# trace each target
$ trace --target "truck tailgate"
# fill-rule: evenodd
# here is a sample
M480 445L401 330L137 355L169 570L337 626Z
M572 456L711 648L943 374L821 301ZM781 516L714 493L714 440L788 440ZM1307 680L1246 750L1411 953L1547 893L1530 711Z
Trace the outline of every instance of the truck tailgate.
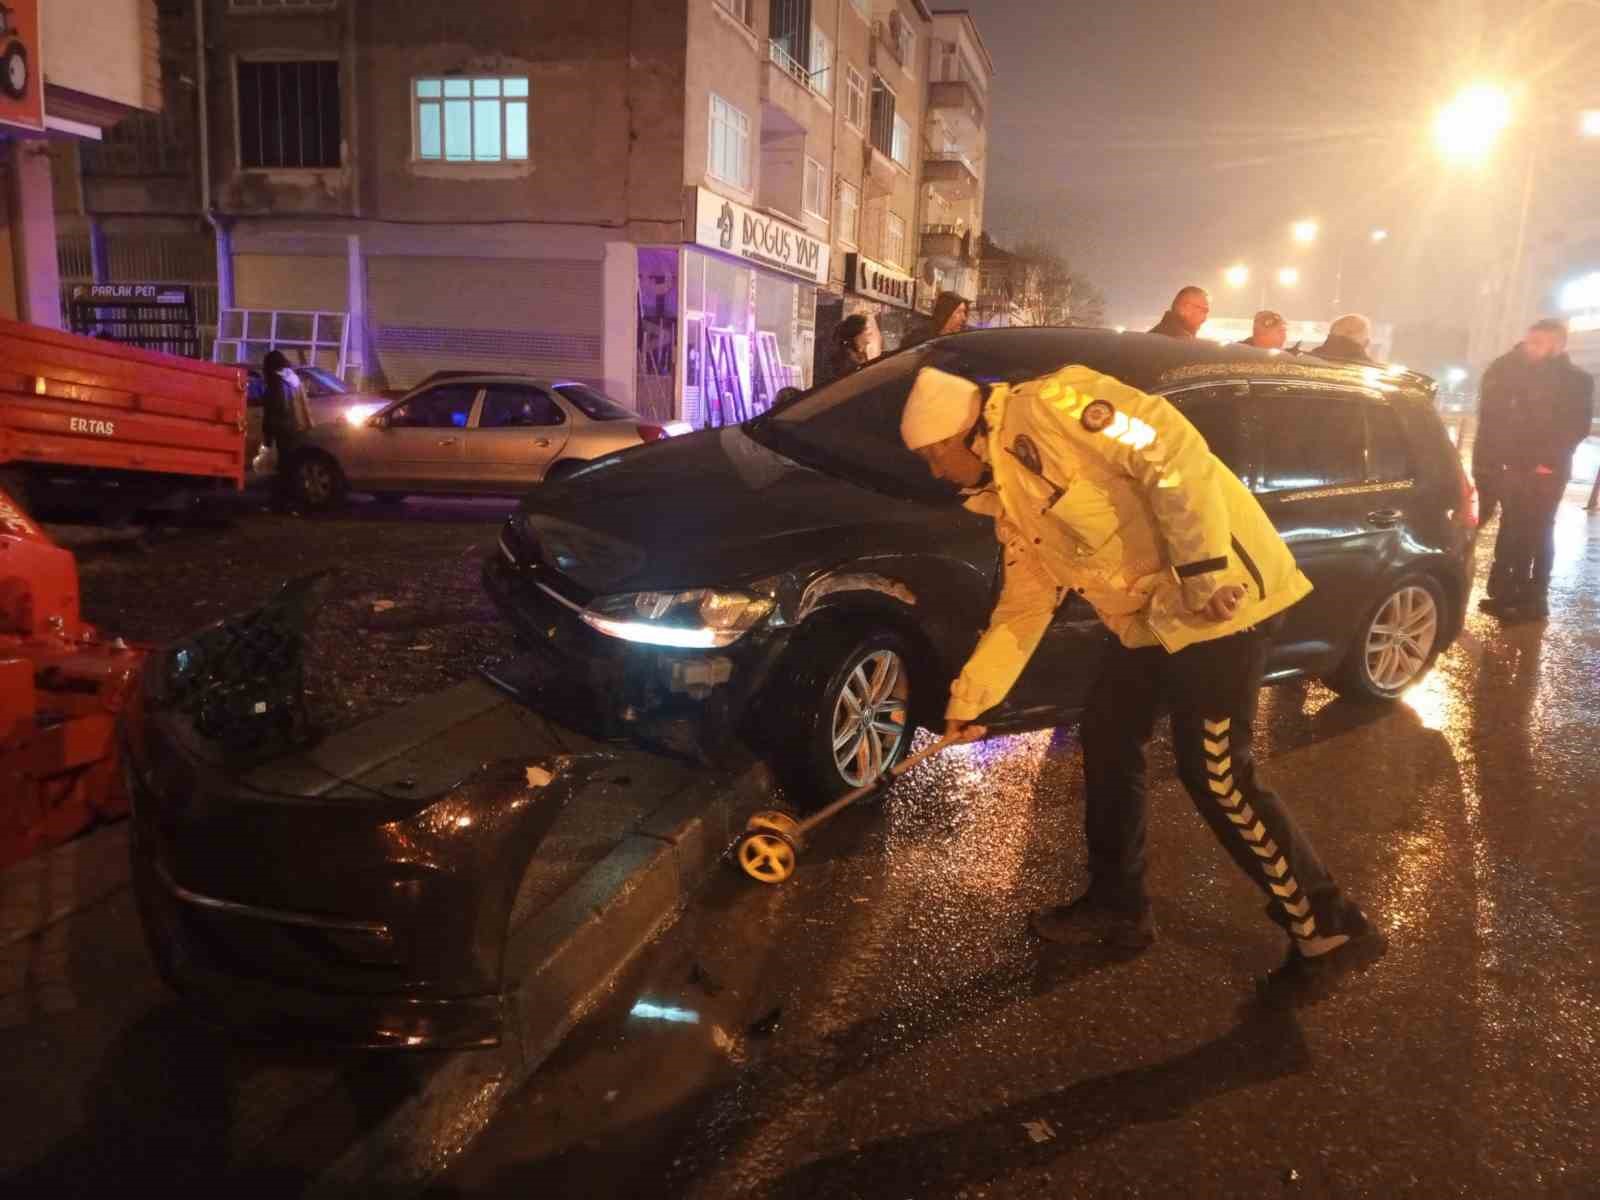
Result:
M124 346L0 318L0 465L13 462L152 472L228 480L243 487L246 403L243 370Z

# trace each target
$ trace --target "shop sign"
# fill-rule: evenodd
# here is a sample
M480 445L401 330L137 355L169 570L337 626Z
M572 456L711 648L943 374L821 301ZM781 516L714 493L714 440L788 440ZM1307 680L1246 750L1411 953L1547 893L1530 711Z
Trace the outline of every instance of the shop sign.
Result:
M164 307L185 307L192 303L192 290L186 285L151 283L115 283L117 284L74 285L70 297L73 301L102 302L108 304L133 304Z
M898 307L913 308L916 288L913 277L858 254L852 252L846 256L846 287L860 295Z
M696 188L695 243L816 284L826 284L829 276L830 248L828 244L777 218L751 209L703 188Z
M41 49L39 0L4 0L0 5L0 128L6 127L37 131L45 129L42 83L43 64Z

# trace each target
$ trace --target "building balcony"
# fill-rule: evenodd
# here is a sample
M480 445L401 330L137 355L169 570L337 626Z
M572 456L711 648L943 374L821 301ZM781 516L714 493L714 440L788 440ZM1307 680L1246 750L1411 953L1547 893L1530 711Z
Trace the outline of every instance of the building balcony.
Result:
M986 107L983 95L968 80L936 81L930 85L928 106L929 114L939 113L961 138L975 139L983 132L986 122Z
M788 129L807 129L813 122L813 92L809 72L779 45L772 41L762 72L761 99L767 111L781 113L784 119L778 123Z
M970 235L964 227L953 225L930 225L923 228L921 239L921 256L940 266L953 269L966 265L970 260Z
M946 151L929 154L925 160L923 170L923 179L926 184L936 187L941 194L951 199L960 200L972 199L978 195L981 189L981 181L976 166L966 154L958 151Z

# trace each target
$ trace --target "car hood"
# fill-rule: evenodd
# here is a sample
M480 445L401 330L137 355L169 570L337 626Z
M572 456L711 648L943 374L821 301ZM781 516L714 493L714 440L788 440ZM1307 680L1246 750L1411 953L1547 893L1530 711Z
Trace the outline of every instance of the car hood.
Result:
M949 545L953 522L981 529L987 523L959 508L898 498L794 462L756 442L738 426L676 438L605 459L563 483L542 486L524 501L519 511L525 529L538 538L545 562L590 591L605 592L733 585L804 567Z

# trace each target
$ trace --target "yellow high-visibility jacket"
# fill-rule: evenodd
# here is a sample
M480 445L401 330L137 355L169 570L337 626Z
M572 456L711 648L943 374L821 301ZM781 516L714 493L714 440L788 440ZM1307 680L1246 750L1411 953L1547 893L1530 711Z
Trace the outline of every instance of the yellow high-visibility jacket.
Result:
M1285 610L1309 593L1312 587L1253 494L1211 452L1194 426L1171 404L1085 367L1070 366L1019 386L995 385L984 404L986 456L993 472L993 486L969 499L968 507L994 517L1004 552L1003 588L987 628L952 688L947 718L971 721L1004 699L1020 675L1069 590L1079 590L1108 628L1128 647L1161 645L1169 652L1245 630ZM1246 595L1230 620L1212 622L1200 611L1220 586L1242 585ZM974 386L925 368L916 386Z

